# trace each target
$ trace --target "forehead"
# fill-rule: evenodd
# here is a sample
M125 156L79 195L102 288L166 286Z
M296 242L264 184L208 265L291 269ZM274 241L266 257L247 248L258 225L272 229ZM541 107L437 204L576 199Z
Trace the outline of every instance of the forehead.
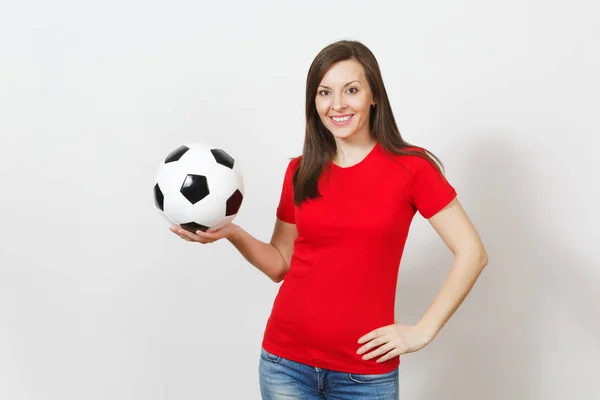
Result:
M335 85L343 85L350 81L357 80L364 82L365 78L365 74L364 69L358 61L352 59L350 60L345 60L334 64L326 73L320 83L328 86Z

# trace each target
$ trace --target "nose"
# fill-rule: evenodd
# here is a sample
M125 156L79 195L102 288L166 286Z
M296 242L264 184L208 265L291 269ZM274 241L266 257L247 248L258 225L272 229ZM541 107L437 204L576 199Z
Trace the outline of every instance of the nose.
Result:
M343 97L340 95L335 95L333 96L332 109L335 109L333 110L338 111L344 109L346 106L344 102Z

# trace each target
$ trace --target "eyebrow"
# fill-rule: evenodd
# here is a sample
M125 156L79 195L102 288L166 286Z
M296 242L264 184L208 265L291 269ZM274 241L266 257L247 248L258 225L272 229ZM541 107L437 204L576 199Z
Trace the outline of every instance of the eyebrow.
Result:
M345 87L355 82L360 83L360 81L356 80L352 80L354 81L351 81L345 84L343 87ZM323 87L323 88L331 90L332 89L324 85L319 85L319 87Z

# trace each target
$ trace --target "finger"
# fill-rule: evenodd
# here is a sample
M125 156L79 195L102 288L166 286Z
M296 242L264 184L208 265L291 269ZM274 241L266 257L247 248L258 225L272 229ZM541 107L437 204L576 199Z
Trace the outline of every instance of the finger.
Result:
M182 239L186 240L186 238L180 234L176 228L170 228L171 232L172 232L176 235Z
M388 339L385 337L381 337L374 339L369 342L360 348L357 352L357 354L360 354L368 352L372 348L380 346L380 345L388 342Z
M200 241L201 239L199 236L194 233L188 231L182 228L179 228L178 233L183 236L183 237L188 239L191 241Z
M220 237L217 233L213 232L204 232L200 230L197 230L196 233L200 238L203 238L211 242L216 240L220 238Z
M402 351L398 349L393 349L395 350L390 351L382 357L376 360L376 362L380 363L388 360L398 356L402 354L403 353Z
M367 334L359 339L358 342L360 344L367 342L378 337L380 332L380 328L377 329Z
M181 234L177 233L176 234L182 239L188 241L190 241L190 239Z
M357 343L361 344L366 342L372 338L373 338L372 332L360 338L357 342Z
M383 345L369 353L364 355L362 358L365 360L374 358L386 353L393 349L394 347L388 343L389 344Z

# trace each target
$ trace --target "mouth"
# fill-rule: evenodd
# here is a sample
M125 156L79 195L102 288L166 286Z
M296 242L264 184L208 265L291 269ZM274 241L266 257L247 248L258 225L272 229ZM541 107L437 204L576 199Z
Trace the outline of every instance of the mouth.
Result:
M354 115L355 114L346 114L342 115L330 116L329 118L332 123L337 126L343 126L349 124L352 119Z

